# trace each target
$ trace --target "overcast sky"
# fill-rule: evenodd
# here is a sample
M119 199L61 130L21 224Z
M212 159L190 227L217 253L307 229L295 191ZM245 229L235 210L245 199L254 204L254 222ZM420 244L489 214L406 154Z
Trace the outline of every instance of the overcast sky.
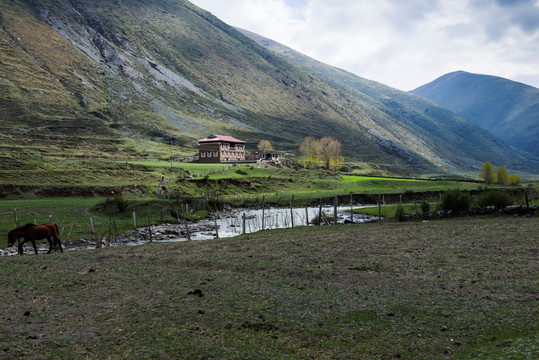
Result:
M189 0L194 4L210 12L227 23L256 33L288 46L304 54L328 64L347 70L362 77L380 82L405 91L411 90L449 72L460 70L503 77L528 84L539 88L539 0L225 0Z

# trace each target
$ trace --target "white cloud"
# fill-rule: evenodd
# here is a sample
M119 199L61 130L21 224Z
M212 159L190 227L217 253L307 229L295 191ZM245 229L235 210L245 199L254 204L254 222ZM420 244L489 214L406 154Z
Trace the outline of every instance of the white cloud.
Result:
M405 0L226 0L190 0L195 4L209 11L227 23L260 34L323 62L345 69L360 76L404 90L410 90L449 72L459 70L505 77L539 87L539 65L537 59L539 52L539 0Z

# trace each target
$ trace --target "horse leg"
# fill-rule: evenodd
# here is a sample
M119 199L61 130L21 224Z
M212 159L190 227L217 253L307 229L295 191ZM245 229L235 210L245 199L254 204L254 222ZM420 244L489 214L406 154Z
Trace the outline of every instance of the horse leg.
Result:
M31 240L36 256L38 254L37 245L36 247L36 242L35 240Z
M53 242L51 238L51 236L47 236L47 239L49 243L49 251L48 249L47 254L50 254L53 248L54 243Z
M18 251L19 255L23 255L23 244L27 241L25 240L21 241L23 242L19 241L18 242Z
M61 252L63 253L63 251L60 238L58 236L54 235L53 236L53 237L55 241L59 247Z

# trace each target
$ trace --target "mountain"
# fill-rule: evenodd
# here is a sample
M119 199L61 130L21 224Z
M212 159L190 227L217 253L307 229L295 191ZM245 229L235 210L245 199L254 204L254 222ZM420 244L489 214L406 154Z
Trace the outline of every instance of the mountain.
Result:
M539 157L539 89L531 86L499 77L457 71L443 76L410 92L422 96L452 111L494 134L511 146Z
M397 141L439 165L450 167L455 164L472 166L479 159L492 159L499 164L511 163L513 158L528 164L524 168L537 170L534 166L530 166L528 161L523 159L523 154L509 148L494 136L450 111L422 97L400 91L379 83L359 77L346 71L319 62L281 44L249 31L237 28L241 32L263 46L283 56L331 86L342 94L350 96L368 116L364 124L373 132L377 132Z
M419 174L476 169L486 160L514 169L534 168L524 157L484 130L427 100L322 64L291 51L266 46L269 40L257 40L224 23L209 13L184 0L0 0L0 155L40 154L44 155L117 158L167 155L170 143L178 146L187 155L196 153L197 140L211 133L227 134L246 141L248 147L255 148L260 139L269 139L277 149L296 152L305 136L330 136L342 141L345 158L360 161L373 168L401 174Z

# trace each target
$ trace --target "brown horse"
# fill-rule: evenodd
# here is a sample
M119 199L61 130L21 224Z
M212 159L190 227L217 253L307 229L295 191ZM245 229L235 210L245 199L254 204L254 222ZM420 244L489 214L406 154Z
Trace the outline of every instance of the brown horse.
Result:
M22 247L24 243L31 241L36 255L38 252L36 245L36 240L39 240L47 238L50 246L47 253L51 253L52 249L58 245L62 253L63 251L59 237L58 225L48 223L39 225L28 224L13 230L8 233L8 246L13 246L16 240L20 238L25 238L18 246L19 255L24 253Z

